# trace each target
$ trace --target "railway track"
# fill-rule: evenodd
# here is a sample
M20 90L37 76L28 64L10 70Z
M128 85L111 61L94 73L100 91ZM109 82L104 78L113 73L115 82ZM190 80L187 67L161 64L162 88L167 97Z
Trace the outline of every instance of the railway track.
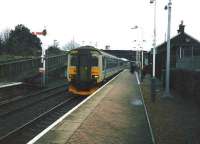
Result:
M49 110L30 120L24 124L18 127L6 134L0 137L0 143L2 144L6 144L10 143L15 144L22 144L27 142L44 129L52 123L57 119L76 105L84 99L81 97L68 96L65 101L61 102L54 107Z
M28 96L24 96L18 97L15 99L8 100L3 103L0 104L0 110L1 114L0 115L0 123L3 125L0 125L0 137L5 135L9 133L18 127L19 127L25 123L26 123L41 114L55 106L62 101L66 100L67 96L66 89L66 85L61 85L53 88L48 89L38 92L35 93Z
M78 104L84 98L78 98L71 95L66 92L66 85L62 85L51 89L45 90L41 92L37 92L28 96L23 96L12 99L6 101L0 102L0 123L4 123L5 125L0 126L0 143L5 143L6 144L10 143L15 144L22 144L27 142L35 136L64 114L68 112L72 108Z
M60 85L53 88L51 88L36 92L29 95L21 96L17 96L14 98L6 100L0 102L0 117L2 117L8 115L25 108L35 104L39 102L39 101L43 101L49 98L66 90L67 85L66 84L64 85Z
M35 86L26 84L25 83L17 84L21 82L19 82L17 83L7 83L9 84L4 83L0 85L0 103L3 103L10 100L10 99L14 99L19 96L25 95L30 92L38 91L40 88Z

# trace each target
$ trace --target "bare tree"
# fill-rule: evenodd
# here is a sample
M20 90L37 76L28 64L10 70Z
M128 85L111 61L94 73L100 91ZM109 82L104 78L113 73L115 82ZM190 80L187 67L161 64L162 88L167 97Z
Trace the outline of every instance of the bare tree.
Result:
M72 40L63 46L63 50L67 51L78 47L81 45L79 44L73 40Z
M9 39L11 30L10 29L6 29L1 33L0 37L3 43L7 43L7 42Z
M9 40L10 36L10 34L11 30L9 29L5 29L4 31L0 33L0 54L4 54L6 51L6 45Z

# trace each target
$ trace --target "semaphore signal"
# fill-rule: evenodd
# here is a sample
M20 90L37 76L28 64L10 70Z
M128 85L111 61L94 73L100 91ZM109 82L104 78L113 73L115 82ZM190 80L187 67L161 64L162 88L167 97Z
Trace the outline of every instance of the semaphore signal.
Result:
M33 35L41 35L46 36L47 32L47 30L45 29L41 32L32 32Z
M42 46L42 49L41 62L43 65L44 66L39 68L39 72L42 73L42 87L45 87L46 75L45 77L46 73L45 75L46 71L45 73L46 69L46 59L45 61L46 57L46 53L45 55L46 51L44 47L44 46ZM47 35L47 31L46 28L41 32L32 32L33 35L38 36L36 35L41 36L46 36Z

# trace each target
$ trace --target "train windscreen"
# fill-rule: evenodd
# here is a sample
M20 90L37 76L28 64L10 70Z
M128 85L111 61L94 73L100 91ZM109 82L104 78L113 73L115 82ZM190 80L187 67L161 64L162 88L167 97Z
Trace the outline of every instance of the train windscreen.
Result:
M71 62L70 63L71 66L76 66L77 68L77 74L75 80L76 78L77 85L81 86L79 87L84 87L84 84L85 86L87 82L87 85L91 83L92 78L91 75L91 71L92 67L97 67L99 63L98 60L99 53L97 51L93 51L86 49L80 49L80 50L75 52L73 51L71 52L70 59Z
M94 56L92 56L91 62L91 66L98 66L98 57Z
M71 55L71 66L77 66L78 64L78 56L76 55Z

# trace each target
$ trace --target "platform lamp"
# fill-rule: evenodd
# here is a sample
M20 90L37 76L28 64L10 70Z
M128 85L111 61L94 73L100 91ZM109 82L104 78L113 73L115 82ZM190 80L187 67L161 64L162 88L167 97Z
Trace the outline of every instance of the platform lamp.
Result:
M156 43L156 0L150 0L150 4L154 4L154 31L153 46L153 64L152 73L152 77L155 78L155 61L156 55L155 57L156 53L155 55Z
M171 21L171 4L172 6L171 0L169 0L168 4L169 5L165 6L165 10L168 10L168 21L167 36L167 49L166 64L166 70L165 85L165 91L163 97L172 97L170 93L170 89L169 85L171 84L169 84L170 78L170 37Z
M151 87L151 98L152 102L155 102L156 90L156 85L155 70L155 66L156 62L155 64L156 56L155 50L156 48L156 0L150 0L150 4L154 4L154 27L153 34L154 32L153 45L153 61L152 66L153 64L152 68L152 72Z
M137 54L136 47L133 47L134 50L135 48L135 61L137 61Z
M143 57L143 43L147 41L143 39L143 28L140 26L137 25L130 29L140 29L141 30L141 35L140 35L140 38L138 38L138 46L141 50L140 50L141 51L141 62L140 63L141 63L141 69L143 70L144 62L143 62L143 58L145 58ZM139 52L139 57L140 57L140 52ZM136 40L133 41L136 42ZM139 58L139 61L140 61L140 58ZM139 37L139 36L138 37Z
M142 71L144 67L144 56L143 47L143 43L147 41L142 39L141 49L142 53Z
M138 64L139 62L139 67L140 65L140 57L139 59L140 54L139 51L136 50L136 60ZM130 29L134 30L139 28L138 27L136 24L135 26ZM137 40L134 40L134 42L137 42ZM139 44L139 43L138 42L138 44Z

